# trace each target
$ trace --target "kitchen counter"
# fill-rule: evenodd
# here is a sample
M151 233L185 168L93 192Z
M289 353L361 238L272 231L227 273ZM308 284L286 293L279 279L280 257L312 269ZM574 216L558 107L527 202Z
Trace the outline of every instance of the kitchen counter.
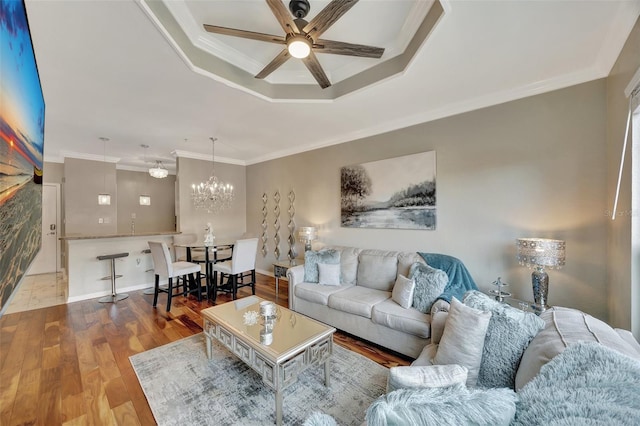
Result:
M60 240L72 240L95 239L109 238L132 237L150 236L165 235L174 235L181 234L181 232L169 231L165 232L156 232L134 233L135 234L127 233L120 234L100 235L92 235L72 234L59 237Z
M97 298L111 294L110 271L110 262L97 260L98 256L120 253L129 253L127 257L118 258L115 262L116 275L123 275L115 281L117 293L123 293L148 288L154 286L153 260L148 250L148 241L154 241L165 242L171 248L173 244L173 236L181 233L169 231L167 232L101 235L66 235L59 238L65 242L66 250L66 269L68 277L67 302L73 302L81 300Z

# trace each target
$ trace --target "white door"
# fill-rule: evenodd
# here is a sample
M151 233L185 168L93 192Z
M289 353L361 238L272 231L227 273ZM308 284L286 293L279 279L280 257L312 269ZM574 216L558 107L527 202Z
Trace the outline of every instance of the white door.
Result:
M42 244L40 252L36 256L29 269L28 275L32 275L55 272L58 270L59 248L58 231L58 214L59 208L58 203L59 197L58 193L59 189L59 185L43 183L42 210Z

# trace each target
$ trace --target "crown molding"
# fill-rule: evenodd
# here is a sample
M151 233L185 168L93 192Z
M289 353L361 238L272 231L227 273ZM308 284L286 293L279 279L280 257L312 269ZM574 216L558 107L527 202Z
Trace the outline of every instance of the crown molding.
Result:
M209 155L187 151L181 150L175 150L170 153L175 157L178 158L178 157L185 158L207 161L211 162L211 156ZM222 163L244 166L248 165L245 161L224 157L215 156L215 162Z
M64 158L70 158L87 160L103 162L114 163L120 162L121 158L117 157L99 155L84 153L69 151L62 150L58 153Z
M63 157L55 156L44 155L43 157L43 161L45 162L56 163L64 164L64 159Z
M588 69L551 79L540 81L517 88L489 94L438 108L378 125L345 134L339 137L322 141L318 143L302 147L298 147L277 151L264 156L260 156L246 161L246 165L251 165L327 147L381 134L424 123L484 108L557 90L601 78L600 70L595 66Z

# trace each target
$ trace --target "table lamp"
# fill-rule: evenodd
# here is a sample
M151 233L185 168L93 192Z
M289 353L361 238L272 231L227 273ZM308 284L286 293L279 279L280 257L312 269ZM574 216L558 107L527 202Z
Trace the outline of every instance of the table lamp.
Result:
M520 265L526 266L531 269L536 268L532 273L532 281L534 300L534 309L540 312L545 311L549 306L547 302L549 283L548 275L545 271L545 268L558 269L565 265L565 241L539 238L516 238L517 258Z
M300 227L298 231L298 237L301 242L305 243L305 252L311 250L311 242L317 239L317 231L315 227Z

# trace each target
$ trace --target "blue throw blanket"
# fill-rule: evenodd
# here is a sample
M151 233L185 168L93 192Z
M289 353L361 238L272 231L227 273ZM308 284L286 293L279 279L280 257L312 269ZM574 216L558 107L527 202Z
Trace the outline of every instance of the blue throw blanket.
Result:
M458 259L454 257L446 255L433 253L424 253L418 252L428 265L434 268L442 270L447 274L449 281L442 294L436 299L441 299L451 303L452 296L461 301L465 293L470 290L478 290L477 286L464 264Z

